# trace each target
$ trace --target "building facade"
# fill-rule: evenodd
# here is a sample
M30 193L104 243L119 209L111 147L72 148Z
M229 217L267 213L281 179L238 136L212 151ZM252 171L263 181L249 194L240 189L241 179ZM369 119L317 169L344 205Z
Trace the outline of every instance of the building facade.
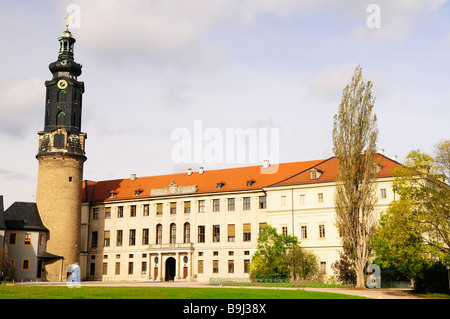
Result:
M279 164L268 167L256 166L207 171L201 169L197 172L147 177L137 177L133 175L128 179L95 182L85 181L83 185L82 242L82 263L85 269L83 277L89 280L174 280L207 281L211 278L248 278L251 256L256 251L259 232L268 224L277 228L279 233L297 236L302 246L314 252L320 261L320 272L325 277L332 275L331 265L339 259L340 239L335 223L334 196L336 184L337 160L333 157L325 160ZM392 171L398 163L382 155L378 155L378 195L377 212L384 210L394 198L392 190ZM271 174L266 174L265 169L272 169Z

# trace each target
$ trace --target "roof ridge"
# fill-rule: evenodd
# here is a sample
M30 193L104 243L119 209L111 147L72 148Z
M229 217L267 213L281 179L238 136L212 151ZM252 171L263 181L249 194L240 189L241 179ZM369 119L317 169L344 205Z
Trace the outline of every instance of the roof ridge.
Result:
M306 169L295 174L277 182L267 186L265 187L271 187L277 184L281 183L290 179L301 174L326 162L332 159L333 158L335 158L335 156L333 156L329 158L321 161L321 162L314 165Z

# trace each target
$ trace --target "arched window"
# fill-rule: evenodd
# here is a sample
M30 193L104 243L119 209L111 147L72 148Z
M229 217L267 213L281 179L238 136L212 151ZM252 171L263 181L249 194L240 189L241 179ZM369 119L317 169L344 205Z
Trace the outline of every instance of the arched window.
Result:
M184 225L184 231L183 238L184 236L183 242L186 243L190 243L190 223L186 222Z
M176 225L177 224L174 223L170 224L170 242L171 244L175 244L176 242Z
M162 244L162 225L160 224L159 223L156 227L156 244Z
M60 90L59 92L58 90L57 102L60 103L65 103L66 101L66 91L64 90Z
M62 126L65 125L65 118L66 114L62 111L61 111L57 113L57 124L58 126Z

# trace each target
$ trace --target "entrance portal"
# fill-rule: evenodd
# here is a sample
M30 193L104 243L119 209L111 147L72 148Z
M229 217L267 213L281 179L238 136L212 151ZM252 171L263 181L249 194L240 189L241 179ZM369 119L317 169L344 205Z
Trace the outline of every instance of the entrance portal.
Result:
M171 257L168 257L165 263L165 281L167 281L174 280L175 276L176 262L175 258Z

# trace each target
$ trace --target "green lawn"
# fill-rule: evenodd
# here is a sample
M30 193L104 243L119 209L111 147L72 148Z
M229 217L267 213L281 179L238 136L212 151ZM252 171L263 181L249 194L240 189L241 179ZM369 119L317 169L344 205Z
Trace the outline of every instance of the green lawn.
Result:
M228 288L189 288L167 287L91 287L69 288L65 286L0 286L0 299L361 299L358 297L341 294L318 292L298 290L264 289Z

